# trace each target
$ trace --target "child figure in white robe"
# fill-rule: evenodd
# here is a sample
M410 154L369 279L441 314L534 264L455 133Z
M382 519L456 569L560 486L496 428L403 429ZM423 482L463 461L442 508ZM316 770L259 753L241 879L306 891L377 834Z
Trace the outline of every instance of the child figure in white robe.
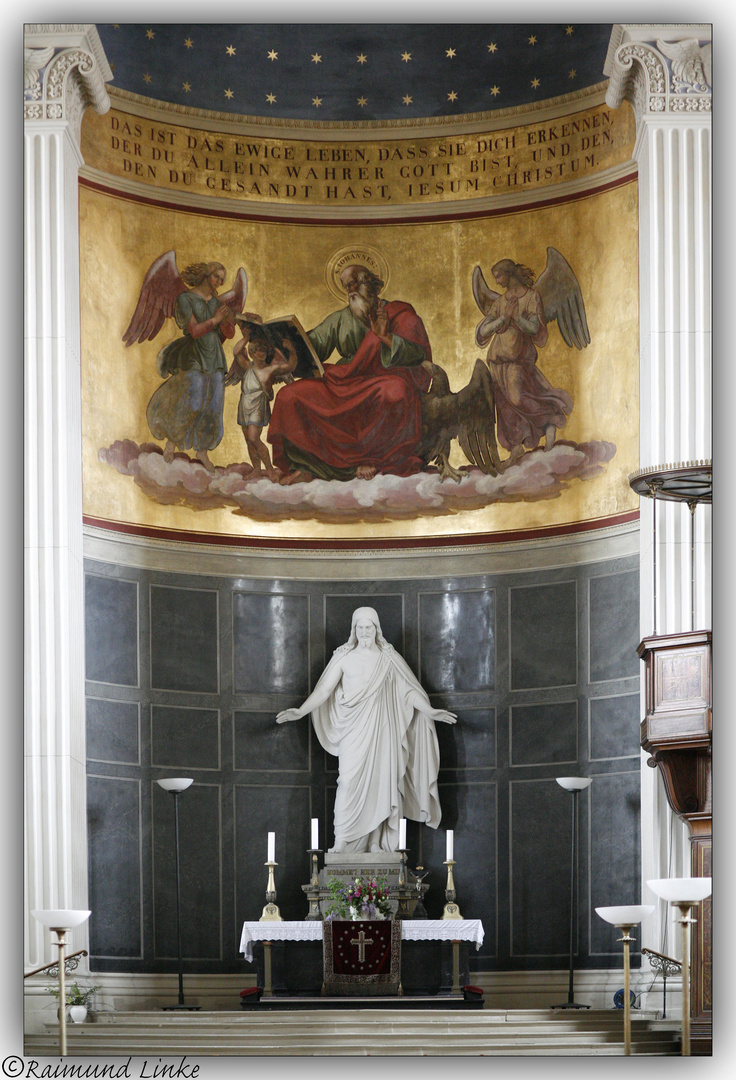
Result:
M287 338L282 339L283 350L273 346L259 329L243 327L243 338L234 346L233 355L234 361L227 376L226 386L241 381L241 393L236 420L242 429L254 473L261 474L264 467L267 477L276 484L281 476L281 471L273 466L268 449L261 439L263 429L268 425L271 415L270 403L274 395L274 385L279 382L292 382L297 360L296 351L292 342Z

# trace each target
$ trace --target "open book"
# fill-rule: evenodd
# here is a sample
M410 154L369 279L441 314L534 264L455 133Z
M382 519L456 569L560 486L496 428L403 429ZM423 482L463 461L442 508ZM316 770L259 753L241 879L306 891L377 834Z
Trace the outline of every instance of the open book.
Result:
M295 315L284 316L259 323L248 319L242 315L236 315L237 323L251 328L251 340L261 333L273 347L283 350L282 341L286 337L293 343L297 357L297 365L292 375L296 378L317 378L323 375L324 369L309 338L298 319Z

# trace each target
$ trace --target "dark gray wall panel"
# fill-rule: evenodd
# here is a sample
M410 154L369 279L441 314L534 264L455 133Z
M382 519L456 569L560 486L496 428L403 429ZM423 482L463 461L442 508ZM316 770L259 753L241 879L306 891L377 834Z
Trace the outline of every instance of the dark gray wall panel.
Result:
M510 784L511 800L510 856L511 876L511 950L514 957L559 955L569 952L569 903L571 848L571 796L551 778L535 782L514 782ZM580 816L587 814L584 797L578 799Z
M151 762L154 767L219 770L220 762L220 731L218 711L179 707L152 705L151 710Z
M222 859L221 843L219 786L196 783L179 796L179 825L180 839L182 951L185 958L222 959L221 928L222 923L220 878ZM174 797L153 782L152 789L153 811L153 890L155 925L155 956L159 958L177 957L176 922L175 817Z
M138 587L135 582L86 574L85 579L85 656L87 680L119 685L138 686Z
M577 733L577 701L513 706L511 710L511 743L510 762L512 766L569 763L576 763L578 756Z
M641 664L636 651L639 643L639 571L590 578L590 681L600 681L638 676Z
M234 716L234 769L239 770L278 771L289 770L308 771L310 767L310 738L311 720L306 716L297 721L279 725L275 721L276 712L255 712L235 711Z
M325 659L329 660L334 650L348 640L351 628L352 614L358 607L373 607L378 614L382 632L386 640L403 655L405 646L404 635L404 616L403 597L402 593L390 595L377 593L348 595L342 594L326 595L324 600L325 616Z
M454 725L439 722L435 724L440 750L440 769L493 768L496 763L496 722L494 709L451 708L458 718Z
M140 759L139 736L139 712L140 708L139 703L86 698L86 726L87 756L88 760L134 764L138 764Z
M629 772L596 775L589 790L591 799L591 835L593 839L591 847L591 954L612 953L620 958L622 946L615 940L622 935L596 915L594 909L599 906L638 904L642 902L640 878L640 774L637 768Z
M217 593L211 590L154 586L150 590L151 620L151 681L154 688L167 690L216 693L218 689L218 610Z
M307 596L236 592L233 596L233 614L234 688L237 693L307 695L309 690L309 608Z
M626 756L640 757L640 733L641 709L639 693L623 696L596 698L590 699L590 759L619 758Z
M577 682L577 646L576 585L573 581L512 589L510 594L511 680L512 689L538 688L571 685Z
M240 927L243 921L259 919L266 901L265 896L268 874L266 866L268 832L276 833L275 861L279 864L274 871L278 905L285 920L303 920L308 910L308 903L300 885L308 883L311 862L306 850L310 847L310 819L312 815L309 785L286 785L252 786L238 783L235 787L235 873L237 922ZM320 837L325 835L320 821Z
M494 685L495 637L495 596L489 589L439 592L425 592L420 595L420 632L421 682L427 693L483 691L492 689Z
M89 905L92 912L89 922L90 951L92 955L135 959L142 956L143 949L141 877L140 782L135 779L89 776L87 780L88 866Z

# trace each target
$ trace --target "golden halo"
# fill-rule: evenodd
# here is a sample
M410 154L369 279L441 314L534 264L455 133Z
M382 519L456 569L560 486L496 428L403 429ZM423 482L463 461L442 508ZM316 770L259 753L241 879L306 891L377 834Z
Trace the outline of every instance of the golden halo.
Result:
M326 265L325 278L328 289L341 303L345 303L347 294L340 280L340 273L348 266L355 264L363 265L380 278L384 283L384 288L388 285L389 277L388 263L380 250L369 245L360 244L352 246L345 246L333 253Z

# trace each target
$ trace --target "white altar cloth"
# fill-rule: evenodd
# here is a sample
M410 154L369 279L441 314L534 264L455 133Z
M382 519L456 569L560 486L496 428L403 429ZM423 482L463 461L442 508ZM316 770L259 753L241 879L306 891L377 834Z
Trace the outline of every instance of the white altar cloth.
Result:
M248 962L253 962L253 942L258 941L282 941L286 940L307 941L322 941L322 921L316 921L245 922L243 926L239 950ZM470 941L475 943L477 951L481 947L484 937L484 931L481 921L477 919L449 920L411 920L401 920L402 932L402 940L408 941L427 940Z

